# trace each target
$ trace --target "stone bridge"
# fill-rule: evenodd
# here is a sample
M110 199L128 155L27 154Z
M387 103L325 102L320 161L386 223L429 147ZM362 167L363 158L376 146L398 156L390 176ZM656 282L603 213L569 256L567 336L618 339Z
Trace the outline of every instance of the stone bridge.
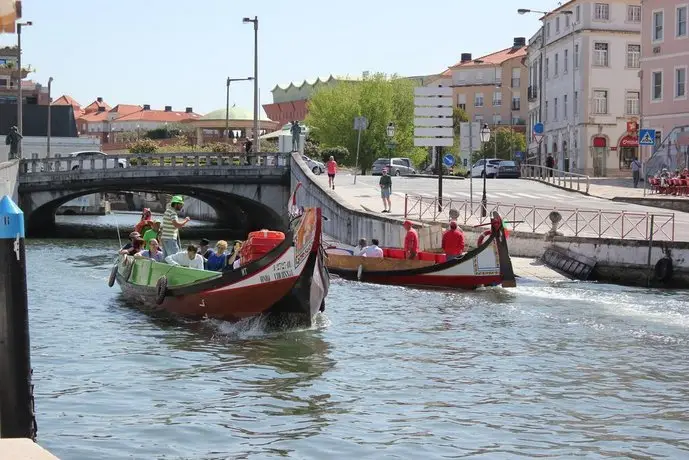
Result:
M93 193L126 191L177 194L193 197L210 205L216 212L220 226L250 231L262 228L283 228L287 221L286 205L290 194L289 156L278 154L256 154L242 160L222 154L200 153L177 154L133 154L87 159L57 158L22 160L19 167L18 184L19 205L24 212L27 232L30 236L49 235L55 224L55 212L59 206L75 198Z

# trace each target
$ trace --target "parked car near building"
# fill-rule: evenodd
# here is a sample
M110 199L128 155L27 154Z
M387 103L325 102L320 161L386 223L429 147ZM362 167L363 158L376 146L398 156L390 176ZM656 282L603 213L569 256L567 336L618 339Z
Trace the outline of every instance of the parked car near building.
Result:
M500 162L495 177L498 178L521 178L520 169L514 161L506 160Z
M70 168L71 170L86 169L98 169L111 168L115 167L115 160L119 168L124 168L128 167L127 160L123 159L109 158L108 154L98 151L82 151L80 152L74 152L65 156L73 159Z
M483 160L483 158L474 164L470 172L472 177L483 177L484 171L484 161L487 162L485 167L485 171L486 177L490 178L494 178L498 172L498 167L502 160L494 158Z
M302 157L303 161L307 164L309 168L315 175L319 175L323 173L325 170L325 166L323 163L310 158L305 155L302 155Z
M378 158L373 164L371 170L371 175L382 175L382 170L387 167L388 174L396 176L407 175L413 175L417 173L410 158L401 158Z

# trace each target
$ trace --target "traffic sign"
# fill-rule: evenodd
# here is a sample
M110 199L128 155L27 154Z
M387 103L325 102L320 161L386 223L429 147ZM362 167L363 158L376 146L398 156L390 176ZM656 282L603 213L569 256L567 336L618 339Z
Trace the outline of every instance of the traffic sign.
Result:
M655 145L656 129L639 129L639 145L648 145L652 146Z
M536 142L539 143L542 141L543 135L544 134L533 134L533 137Z
M471 123L471 130L469 122L462 122L460 125L460 151L463 153L472 153L471 151L479 150L481 145L480 134L481 124L478 122ZM471 139L469 138L471 133Z
M416 107L423 106L447 106L451 107L453 104L453 97L415 97L414 102Z
M453 111L453 107L415 107L414 112L415 117L452 117Z
M541 122L534 124L533 129L533 134L536 135L541 135L541 137L544 133L544 127L543 123L539 123Z
M443 162L447 167L451 167L454 166L455 162L455 159L453 155L449 154L448 154L443 157Z
M414 123L414 145L418 147L448 147L453 146L454 141L453 118L453 88L436 86L434 87L418 87L414 89L414 114L415 118Z
M520 161L523 160L524 154L523 152L519 151L514 153L515 157L516 158L520 160Z
M444 138L422 137L416 137L414 140L414 147L452 147L454 144L454 138Z
M414 130L415 137L454 137L453 127L416 127Z
M365 130L367 129L368 121L366 117L360 116L354 118L354 130L359 130L357 131Z
M452 118L444 117L430 117L426 118L414 118L414 127L452 127L454 123Z
M414 95L417 97L427 97L431 96L452 97L453 95L453 89L450 87L416 87L414 90Z

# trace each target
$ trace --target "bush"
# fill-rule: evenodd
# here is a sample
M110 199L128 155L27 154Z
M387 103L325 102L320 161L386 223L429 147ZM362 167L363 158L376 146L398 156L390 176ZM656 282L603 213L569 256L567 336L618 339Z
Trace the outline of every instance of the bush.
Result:
M319 154L322 160L326 162L328 161L330 156L333 156L335 160L340 163L345 163L348 159L350 154L347 148L342 146L338 146L334 147L325 148L320 150Z
M156 153L159 147L158 143L150 139L140 139L130 144L128 148L130 153L146 154L147 153Z

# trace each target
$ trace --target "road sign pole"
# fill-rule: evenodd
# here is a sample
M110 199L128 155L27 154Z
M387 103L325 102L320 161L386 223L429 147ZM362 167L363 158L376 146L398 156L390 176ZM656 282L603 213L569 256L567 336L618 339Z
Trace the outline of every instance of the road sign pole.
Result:
M473 122L469 122L469 162L470 174L469 172L470 180L470 214L473 215L473 165L472 161L473 149L473 131L472 133Z
M441 149L437 147L433 147L434 151L436 155L436 159L438 167L438 209L440 213L442 210L442 196L443 174L443 163L441 158L442 152L441 154Z
M362 131L360 126L358 130L357 141L356 159L355 161L354 182L354 184L356 184L358 168L358 162L360 145L361 133Z

